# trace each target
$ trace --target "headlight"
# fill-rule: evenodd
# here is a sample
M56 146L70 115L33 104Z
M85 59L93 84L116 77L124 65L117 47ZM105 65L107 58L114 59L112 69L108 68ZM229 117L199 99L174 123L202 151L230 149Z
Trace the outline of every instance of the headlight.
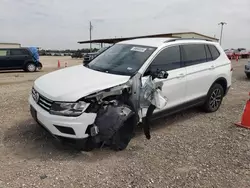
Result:
M80 115L86 110L89 105L89 103L86 103L82 101L78 101L80 102L72 103L63 103L57 102L53 103L51 108L50 113L56 115L68 116L72 116L75 117Z

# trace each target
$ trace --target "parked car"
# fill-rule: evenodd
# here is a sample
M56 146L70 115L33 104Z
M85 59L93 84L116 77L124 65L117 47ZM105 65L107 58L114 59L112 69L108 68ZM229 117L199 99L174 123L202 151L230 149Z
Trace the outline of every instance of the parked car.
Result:
M81 51L77 51L75 52L70 56L73 58L83 58L83 55Z
M250 62L249 60L247 65L245 65L245 73L248 79L249 78L250 80Z
M86 64L90 63L94 58L109 48L110 47L104 47L100 49L96 52L90 53L88 53L84 55L84 59L83 63Z
M250 51L249 51L245 49L243 50L241 50L240 53L240 57L243 58L249 58L250 54Z
M207 112L214 112L218 110L231 85L232 71L231 61L227 57L224 51L218 43L200 39L146 38L125 41L117 43L95 58L88 64L75 66L50 73L39 78L35 81L29 98L29 102L32 116L38 123L59 140L80 145L83 150L89 150L102 145L107 145L115 150L122 150L126 148L133 136L135 126L142 123L146 137L150 139L150 119L169 115L196 106L200 106Z
M3 48L5 49L0 49L0 70L4 70L21 69L28 72L32 72L43 69L42 68L42 64L39 60L39 56L38 52L36 48L14 48L8 49L10 48Z
M228 58L230 59L234 59L235 57L235 50L233 49L228 49L226 50L225 51L225 52Z
M250 51L245 49L246 48L240 48L236 49L226 49L225 52L227 55L229 59L235 59L237 55L239 58L249 58L250 55Z

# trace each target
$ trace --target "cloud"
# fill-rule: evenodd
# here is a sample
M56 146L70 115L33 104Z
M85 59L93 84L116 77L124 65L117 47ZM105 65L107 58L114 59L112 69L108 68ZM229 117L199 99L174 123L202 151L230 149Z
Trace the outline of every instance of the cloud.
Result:
M93 26L93 38L102 38L120 36L133 36L158 33L162 33L192 31L199 32L207 35L219 37L220 33L219 21L224 21L228 23L224 29L223 44L223 48L240 47L250 48L250 22L249 13L250 1L246 0L236 1L232 0L222 1L212 0L208 1L194 0L159 0L155 1L149 0L128 0L124 1L118 0L93 0L89 1L75 0L70 1L66 0L0 0L0 19L1 27L0 38L7 42L19 42L25 46L32 46L36 45L45 48L58 48L62 49L69 48L79 48L84 47L76 42L80 40L88 40L89 36L89 21L91 21Z

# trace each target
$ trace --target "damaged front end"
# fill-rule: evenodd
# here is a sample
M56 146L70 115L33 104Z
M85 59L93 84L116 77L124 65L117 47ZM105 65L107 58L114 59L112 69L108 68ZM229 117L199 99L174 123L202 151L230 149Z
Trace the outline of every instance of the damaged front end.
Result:
M122 150L126 148L133 136L135 128L139 123L143 123L143 128L147 139L150 139L150 119L153 113L156 108L161 109L166 105L167 101L162 95L160 91L163 84L163 81L154 82L155 77L150 75L144 82L140 73L136 73L127 83L89 95L82 100L90 104L84 113L94 113L97 115L94 123L88 127L87 132L89 136L86 148L88 148L83 150L90 150L94 148L107 146L114 150ZM144 123L142 120L143 116L142 111L143 108L148 108ZM166 75L162 74L163 78L166 78Z

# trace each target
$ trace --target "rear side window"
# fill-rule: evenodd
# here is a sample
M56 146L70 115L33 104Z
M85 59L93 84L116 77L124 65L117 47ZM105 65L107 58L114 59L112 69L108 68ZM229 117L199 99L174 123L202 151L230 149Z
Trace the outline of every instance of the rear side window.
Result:
M206 62L207 60L205 48L205 45L203 44L190 44L186 45L183 45L182 48L182 54L183 60L186 66L189 66Z
M10 50L10 55L13 56L27 55L29 55L28 51L24 49L14 49Z
M220 54L217 48L213 45L208 45L210 51L212 55L213 60L217 59L220 55Z
M164 70L168 71L180 68L181 66L180 49L180 47L178 46L172 46L174 47L170 47L163 50L158 54L151 64L150 67L151 70L154 71L158 69Z
M5 50L0 50L0 57L7 56L7 52L9 51Z

